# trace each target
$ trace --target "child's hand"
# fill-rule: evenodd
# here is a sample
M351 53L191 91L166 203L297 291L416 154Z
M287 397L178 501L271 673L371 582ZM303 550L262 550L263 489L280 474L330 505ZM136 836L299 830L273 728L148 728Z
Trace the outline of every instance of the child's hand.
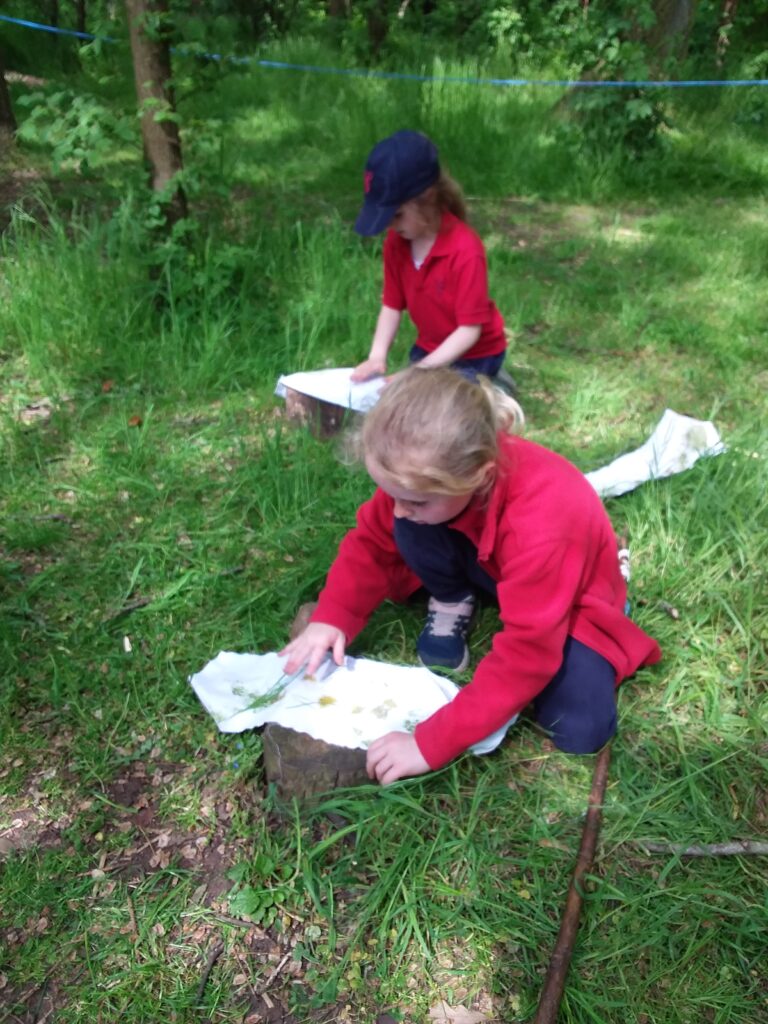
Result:
M369 358L357 366L353 371L350 378L353 382L361 382L386 373L386 360L378 358Z
M372 743L368 749L366 762L367 774L371 779L375 778L382 784L389 784L403 777L420 775L430 771L430 767L423 757L413 736L405 732L390 732Z
M284 667L285 674L295 673L306 662L306 674L311 675L316 671L329 649L332 650L334 662L340 666L344 659L346 636L342 630L329 624L318 622L312 622L278 654L281 656L288 655L288 660Z

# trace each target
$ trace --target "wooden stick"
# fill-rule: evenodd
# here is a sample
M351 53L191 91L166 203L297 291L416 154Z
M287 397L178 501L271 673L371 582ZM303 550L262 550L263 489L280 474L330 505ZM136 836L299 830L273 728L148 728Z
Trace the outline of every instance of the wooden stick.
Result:
M223 942L218 942L212 949L208 957L206 965L199 983L195 999L195 1004L199 1004L203 995L213 968L217 961L224 951L225 947Z
M583 882L592 865L601 823L602 806L607 782L611 753L610 741L598 754L594 770L588 808L577 861L568 893L557 940L550 961L542 990L534 1024L555 1024L573 951L581 911Z
M259 993L260 995L264 996L274 980L280 973L287 962L293 954L293 950L289 950L281 959L277 965L272 971L266 980L260 988Z
M665 853L676 854L682 857L709 857L743 855L768 855L768 842L744 840L710 844L696 844L688 846L682 843L654 842L639 840L632 844L649 853Z

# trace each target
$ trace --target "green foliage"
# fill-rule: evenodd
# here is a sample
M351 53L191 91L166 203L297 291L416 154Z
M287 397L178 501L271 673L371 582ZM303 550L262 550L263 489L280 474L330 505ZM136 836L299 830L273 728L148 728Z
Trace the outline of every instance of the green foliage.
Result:
M78 94L66 88L51 92L34 92L18 97L16 107L28 112L19 125L17 137L22 142L48 149L54 169L57 173L65 166L71 166L84 173L110 155L119 143L137 144L138 136L136 129L130 122L95 96Z
M20 198L0 242L0 747L0 832L16 837L21 811L31 824L26 841L2 863L2 1000L18 1018L47 1013L47 993L70 1024L174 1018L241 1022L262 989L302 1021L352 1005L356 1019L425 1019L437 1001L482 1006L504 1021L531 1020L570 880L593 762L550 752L526 717L490 758L466 757L425 779L331 794L313 807L285 809L265 787L259 734L219 735L186 682L217 650L278 650L298 604L313 597L371 482L340 463L335 447L285 423L273 384L282 371L354 363L367 351L380 292L380 240L362 241L352 232L364 155L377 138L406 124L431 132L469 197L473 222L486 242L493 294L513 335L507 366L519 384L531 435L589 470L642 443L666 406L716 421L729 451L607 504L616 528L631 537L633 615L663 645L664 661L624 686L598 861L587 883L578 943L561 1013L565 1021L752 1024L763 1017L764 879L755 859L649 857L642 841L715 842L764 834L767 523L765 370L766 168L759 93L663 94L664 144L637 162L607 139L593 142L551 115L556 92L290 74L247 67L199 71L176 60L191 218L166 240L155 236L137 142L96 145L87 181L62 175L47 193ZM552 61L526 65L535 77L555 77L583 46L581 3L466 5L524 50L546 24ZM417 604L379 608L350 653L411 662L422 611ZM418 59L439 75L460 77L508 71L513 55L456 60L459 41L444 55ZM89 94L118 117L127 96L106 53L88 57ZM325 41L292 38L262 51L275 59L331 66L339 56ZM488 608L471 635L474 663L487 651L499 622ZM625 66L634 58L617 27L600 52ZM48 149L21 139L20 156L46 170ZM381 59L413 51L404 29ZM214 8L222 42L233 14L223 2ZM200 995L200 978L218 942L225 945ZM765 46L738 58L758 73ZM431 8L459 24L460 4ZM394 355L405 362L406 335Z
M297 883L291 865L279 865L276 859L259 850L251 860L237 865L228 872L228 878L236 884L227 896L231 912L236 916L267 927L273 924L284 905L295 906L301 895L301 885Z

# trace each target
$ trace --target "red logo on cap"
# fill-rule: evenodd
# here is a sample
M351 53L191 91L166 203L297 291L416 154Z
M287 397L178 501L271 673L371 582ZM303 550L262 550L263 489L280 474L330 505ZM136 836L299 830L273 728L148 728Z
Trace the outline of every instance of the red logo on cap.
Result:
M371 185L373 180L373 172L370 170L364 170L364 192L367 194L370 190Z

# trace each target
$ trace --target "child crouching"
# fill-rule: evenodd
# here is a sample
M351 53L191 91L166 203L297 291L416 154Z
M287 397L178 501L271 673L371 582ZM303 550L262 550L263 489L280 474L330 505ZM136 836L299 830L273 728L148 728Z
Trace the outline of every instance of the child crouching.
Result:
M311 674L330 649L337 663L376 607L385 599L404 600L423 585L429 594L427 621L416 644L420 661L428 667L465 668L470 660L466 641L479 590L498 600L500 627L471 680L452 701L408 733L392 732L371 743L367 756L368 774L383 783L437 769L502 726L532 701L535 717L562 751L592 753L612 737L616 729L615 687L639 668L660 659L660 647L624 614L627 587L620 573L615 535L601 500L580 471L560 455L514 434L522 419L518 404L486 382L471 381L450 369L409 369L394 377L364 421L361 436L362 456L377 491L357 512L357 525L344 537L308 627L281 652L288 655L285 671L294 672L304 663Z

